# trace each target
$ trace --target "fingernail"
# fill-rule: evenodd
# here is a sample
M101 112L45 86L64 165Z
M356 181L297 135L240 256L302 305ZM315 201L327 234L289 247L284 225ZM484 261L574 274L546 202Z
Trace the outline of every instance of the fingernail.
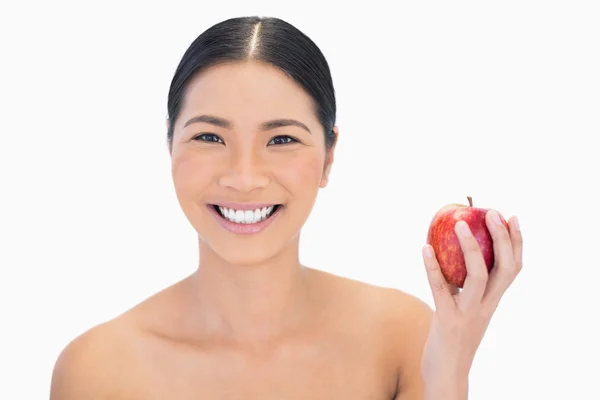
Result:
M517 217L515 215L514 220L514 226L516 229L516 230L520 231L520 227L519 222Z
M499 214L495 211L490 211L492 214L492 221L498 225L502 225L502 223L500 219Z
M458 221L456 225L459 233L463 236L468 237L470 234L470 230L466 222L461 220L462 221Z

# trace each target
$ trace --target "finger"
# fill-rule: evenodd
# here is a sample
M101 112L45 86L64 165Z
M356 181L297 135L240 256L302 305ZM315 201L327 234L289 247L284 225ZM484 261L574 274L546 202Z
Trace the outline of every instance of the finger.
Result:
M465 221L458 221L455 225L455 231L458 237L465 260L467 272L463 289L460 294L459 307L464 310L479 305L483 297L488 280L488 272L482 252L478 242L473 235L468 225Z
M455 300L456 300L459 293L459 288L448 282L448 285L450 293L454 296Z
M436 258L435 253L431 245L425 245L423 248L423 257L429 283L431 288L436 309L443 313L452 311L456 306L450 286L443 275Z
M512 237L516 230L514 227L514 219L510 233L509 228L505 220L495 211L489 211L486 216L486 222L493 240L494 260L494 266L491 272L489 284L484 299L485 302L490 302L497 305L506 290L514 280L518 272L513 245L513 240L520 248L520 235Z
M515 215L509 220L510 234L513 251L513 256L515 264L517 274L521 271L523 266L522 257L523 240L519 225L518 219Z

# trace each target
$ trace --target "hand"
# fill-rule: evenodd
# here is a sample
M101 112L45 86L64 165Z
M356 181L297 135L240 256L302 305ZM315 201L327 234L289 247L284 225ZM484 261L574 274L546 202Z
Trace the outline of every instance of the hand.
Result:
M522 268L522 238L516 217L512 217L508 222L509 230L502 224L495 223L493 219L495 211L489 211L486 215L486 224L492 237L495 257L495 263L489 274L485 265L480 248L464 221L459 221L455 227L466 262L467 274L464 286L461 291L447 282L442 273L431 246L427 245L422 249L429 282L433 293L435 307L426 344L423 351L421 372L427 392L449 390L460 393L455 396L466 398L468 390L468 375L476 352L502 296ZM461 234L460 226L464 224L467 234ZM451 398L450 393L446 393L446 398Z

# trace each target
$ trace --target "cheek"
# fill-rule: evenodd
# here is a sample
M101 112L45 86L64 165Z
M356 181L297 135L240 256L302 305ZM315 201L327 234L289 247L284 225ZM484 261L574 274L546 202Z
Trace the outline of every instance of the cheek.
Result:
M172 162L172 175L174 186L179 193L193 193L204 187L210 180L211 163L209 158L191 154L192 153L181 153L173 157Z
M299 194L298 191L305 191L310 194L312 188L317 190L323 173L324 157L318 152L301 154L299 153L293 157L289 157L285 162L286 165L277 169L282 181L287 185L296 187L295 194Z

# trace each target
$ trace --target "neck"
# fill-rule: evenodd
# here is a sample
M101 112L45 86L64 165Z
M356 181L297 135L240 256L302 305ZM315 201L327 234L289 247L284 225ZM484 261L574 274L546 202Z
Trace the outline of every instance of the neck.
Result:
M276 256L257 265L235 265L224 260L201 242L199 267L192 277L192 283L205 326L211 332L231 338L237 342L259 342L273 339L295 328L307 317L310 306L308 287L308 269L300 264L298 254L298 244L292 246Z

